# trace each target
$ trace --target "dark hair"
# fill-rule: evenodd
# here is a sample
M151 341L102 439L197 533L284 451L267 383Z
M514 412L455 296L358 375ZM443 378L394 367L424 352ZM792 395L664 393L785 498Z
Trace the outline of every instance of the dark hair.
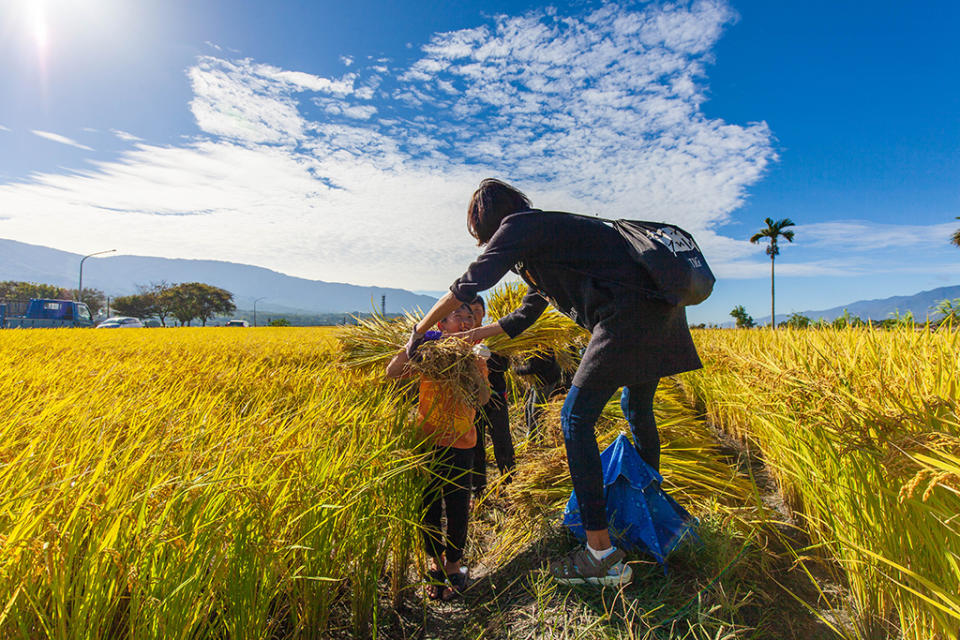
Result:
M469 302L470 306L476 304L480 304L482 308L486 311L486 307L485 302L483 296L477 295L474 299Z
M485 245L498 229L503 219L510 214L531 209L531 204L526 195L505 182L492 178L487 178L482 181L470 200L467 213L467 225L469 233L478 240L478 245Z

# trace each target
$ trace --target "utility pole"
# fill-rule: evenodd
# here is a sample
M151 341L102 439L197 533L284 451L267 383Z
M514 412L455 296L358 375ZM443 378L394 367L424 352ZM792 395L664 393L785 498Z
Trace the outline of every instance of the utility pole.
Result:
M98 255L114 252L117 250L113 249L109 250L98 252L84 256L80 261L79 278L78 288L77 293L77 302L82 302L82 278L83 264L86 259Z
M258 326L257 325L257 315L256 306L258 301L265 299L265 297L261 297L254 300L253 306L254 322L254 327Z
M381 315L386 316L385 306L385 302L386 296L382 294L381 299Z

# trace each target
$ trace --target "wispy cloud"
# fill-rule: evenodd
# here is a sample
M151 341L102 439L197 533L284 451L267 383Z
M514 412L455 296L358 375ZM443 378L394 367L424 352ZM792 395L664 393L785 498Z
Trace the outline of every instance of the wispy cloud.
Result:
M797 237L802 237L805 244L822 249L863 252L881 249L908 248L949 244L951 235L955 230L955 223L945 223L937 225L905 225L883 224L858 220L819 223L811 225L801 225L796 227Z
M616 216L671 220L697 233L702 245L732 264L750 258L751 246L714 233L776 157L766 123L739 125L705 117L699 108L706 96L705 74L712 47L735 15L724 2L701 1L686 5L644 5L639 9L610 4L570 16L542 9L520 16L498 16L475 28L436 34L409 63L367 58L367 67L353 63L349 74L328 78L253 60L203 56L187 71L194 94L189 106L204 137L174 148L143 144L89 170L34 176L26 182L0 186L0 207L15 214L0 226L0 235L76 250L108 230L126 252L183 257L206 257L249 262L308 277L419 288L444 288L477 252L464 231L464 203L480 178L493 175L515 182L542 208L565 208Z
M70 138L55 133L39 130L31 130L31 133L40 137L51 141L89 151L94 151L91 147L82 144Z
M111 133L119 139L129 142L138 142L143 141L143 139L128 132L116 129L110 129Z
M0 131L11 131L8 127L1 125L0 126Z

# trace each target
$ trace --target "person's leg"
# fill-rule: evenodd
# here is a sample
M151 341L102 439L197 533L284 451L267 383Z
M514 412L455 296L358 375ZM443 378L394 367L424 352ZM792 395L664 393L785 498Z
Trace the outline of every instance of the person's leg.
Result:
M544 406L548 401L556 386L556 383L546 383L531 387L531 393L527 409L528 415L527 417L528 439L542 440L543 435L542 430L542 426L544 410Z
M471 484L473 495L479 499L486 491L486 459L485 436L486 426L489 421L486 409L490 405L489 401L486 406L478 410L475 420L475 426L477 434L476 444L473 450L473 457L471 479Z
M604 550L611 546L607 529L606 508L600 454L594 427L606 403L614 393L615 389L597 389L581 388L573 385L568 393L561 412L561 421L570 473L589 545L596 550Z
M524 401L524 413L528 440L539 440L539 434L537 428L536 404L537 396L537 385L532 383L527 390Z
M428 466L430 476L423 494L421 518L421 532L424 552L439 565L435 568L442 568L443 541L441 528L442 524L442 486L444 481L439 475L442 450L435 448L432 453L432 458Z
M446 521L445 571L449 574L458 572L467 537L467 526L469 514L469 479L473 461L474 449L463 449L449 448L445 472L447 476L443 486Z
M486 405L487 424L493 445L495 460L501 475L509 474L515 468L515 455L509 423L509 416L506 398L496 393ZM506 483L510 482L510 476L506 475L502 482Z
M653 401L659 380L624 387L621 399L621 408L630 425L635 447L641 457L646 463L659 472L660 452L660 442L653 407Z

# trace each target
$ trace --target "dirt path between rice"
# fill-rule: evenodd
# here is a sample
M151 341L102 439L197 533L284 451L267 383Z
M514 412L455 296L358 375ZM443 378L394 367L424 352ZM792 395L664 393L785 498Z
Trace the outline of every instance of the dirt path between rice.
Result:
M542 447L527 446L517 437L518 468L513 484L494 492L473 511L467 559L471 567L472 585L463 598L453 603L424 602L421 589L414 583L398 609L385 605L377 635L387 638L704 638L834 639L842 617L832 612L826 601L839 599L839 589L830 578L829 565L808 560L801 565L795 560L807 543L779 499L775 485L755 455L708 427L702 415L688 405L677 382L664 380L657 394L657 414L663 440L665 488L699 520L699 542L684 544L671 555L668 573L647 557L631 556L635 580L623 590L560 587L539 570L549 559L567 551L575 544L558 523L570 489L559 426L560 397L554 400L548 413L548 434ZM625 421L611 417L602 418L597 427L602 447L626 427ZM697 486L703 469L711 476L722 476L714 486ZM511 419L518 436L522 422L518 411ZM491 482L496 481L496 470L490 466Z

